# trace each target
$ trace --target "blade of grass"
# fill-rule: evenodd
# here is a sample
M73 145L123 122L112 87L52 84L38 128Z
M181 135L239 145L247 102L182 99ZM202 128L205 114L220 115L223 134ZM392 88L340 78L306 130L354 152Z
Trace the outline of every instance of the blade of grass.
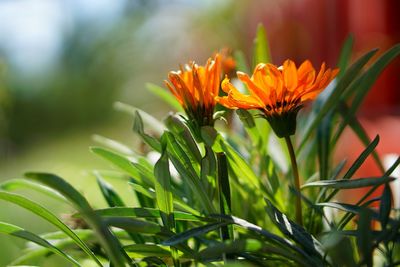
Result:
M38 181L56 190L73 203L75 207L82 215L82 216L98 235L100 243L110 258L111 262L116 266L120 267L124 267L126 263L132 264L130 259L124 252L118 240L102 221L94 212L87 201L79 192L63 179L55 175L46 173L28 173L24 175L30 179Z
M55 226L66 234L73 239L76 244L90 257L100 266L103 266L94 254L90 249L71 229L52 213L37 203L30 200L20 195L12 193L6 192L0 192L0 199L10 202L19 206L41 217L51 224Z
M0 233L9 235L21 238L35 243L39 245L48 249L49 250L65 259L71 263L76 266L81 266L76 260L59 249L55 246L50 243L46 240L35 234L17 226L10 224L2 222L0 222Z

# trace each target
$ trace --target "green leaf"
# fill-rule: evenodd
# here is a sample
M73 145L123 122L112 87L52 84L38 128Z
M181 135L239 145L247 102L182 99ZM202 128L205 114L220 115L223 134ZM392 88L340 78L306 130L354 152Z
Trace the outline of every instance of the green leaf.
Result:
M158 152L161 152L161 145L159 141L160 140L158 140L152 136L149 135L144 132L144 127L141 115L140 115L139 111L136 111L134 119L134 123L133 128L134 132L135 132L141 136L142 140L153 149Z
M268 214L270 218L277 226L282 233L292 239L304 248L311 255L317 256L318 261L323 259L319 257L323 254L322 246L318 240L309 233L302 227L291 220L287 218L287 216L279 211L276 207L274 207L270 201L266 200L267 204L266 209Z
M377 51L376 49L369 52L364 55L359 59L350 67L339 81L332 92L321 106L321 108L317 114L313 114L313 116L310 116L310 119L305 126L302 140L298 148L299 153L306 143L306 142L311 135L316 126L318 126L321 121L326 115L330 111L336 108L343 93L353 81L354 79L362 69L363 67Z
M362 206L344 203L332 202L327 202L325 203L317 203L315 204L316 206L327 207L333 208L348 212L348 213L357 214L361 213L365 208L366 206L364 203ZM375 219L378 219L377 215L376 217L375 215Z
M374 177L362 178L347 180L327 180L308 183L303 185L302 188L315 187L323 187L337 189L352 189L379 185L386 184L396 179L392 177L388 177L382 176L384 177Z
M2 222L0 222L0 233L18 237L35 243L39 245L48 249L49 250L65 259L71 263L76 266L81 266L77 261L70 256L66 254L62 251L44 239L37 235L24 229L14 225Z
M234 216L222 215L213 215L210 217L221 219L226 222L230 224L234 224L239 226L247 230L254 232L258 235L263 237L267 240L286 249L290 249L292 253L297 253L303 257L303 259L309 263L309 266L315 266L316 263L314 259L300 248L296 246L286 239L272 233L264 229L259 226L240 218Z
M249 65L248 65L245 54L241 51L240 50L236 50L233 55L234 58L236 63L236 67L238 71L241 71L246 73L250 73Z
M21 251L20 256L12 261L11 265L22 265L25 263L37 261L39 258L48 256L49 251L47 248L36 246L35 247L31 247ZM65 251L72 249L76 250L75 241L71 239L63 232L58 231L56 232L46 233L40 236L42 238L46 240L51 240L51 243L59 249ZM97 242L97 236L92 230L88 229L75 229L74 232L78 235L80 239L88 243L92 243ZM115 233L118 238L122 240L130 240L128 236L124 230L115 229L114 233Z
M336 131L336 135L341 135L346 126L360 107L369 90L373 87L372 86L378 78L381 73L391 61L393 61L396 57L400 55L400 44L397 44L385 53L362 75L355 80L350 87L342 97L343 101L347 99L355 92L355 95L348 111L346 115L344 115L343 120Z
M357 230L357 243L361 256L362 261L362 265L367 265L365 266L371 267L373 266L372 255L373 250L372 249L373 245L372 243L373 241L371 227L371 211L368 209L366 209L362 212L361 212Z
M216 223L212 223L194 228L191 229L173 236L161 243L164 245L169 246L174 246L187 240L193 237L196 237L218 229L222 226L229 224L226 222L214 222Z
M89 225L98 235L100 243L108 255L112 263L119 267L125 266L125 262L128 260L123 252L122 248L118 240L106 226L101 219L94 212L87 201L79 192L63 179L53 174L41 173L25 173L26 177L40 182L56 190L73 203L76 209L81 213L83 217Z
M222 214L231 214L231 198L230 185L228 173L228 169L227 160L225 154L221 152L216 154L217 160L217 183L220 212ZM221 236L223 241L229 239L230 235L228 227L223 226L221 229Z
M174 135L178 142L182 144L182 147L190 158L195 162L193 163L200 163L202 158L201 154L197 145L189 129L178 117L170 115L165 120L166 125L168 128Z
M156 197L154 189L147 189L140 185L133 183L128 183L134 190L142 194L151 199L155 199ZM189 206L189 205L182 201L178 199L174 199L174 204L176 208L180 209L192 214L199 216L200 214L197 210Z
M348 90L344 96L343 94L343 99L347 99L348 95L350 95L354 92L356 94L351 104L350 113L354 115L356 111L360 106L364 98L381 73L386 67L389 63L393 61L396 57L400 55L400 44L397 44L383 54L379 59L375 61L373 65L356 80ZM346 119L343 123L346 124Z
M65 233L74 240L77 245L89 256L100 266L103 266L90 249L73 231L58 218L52 213L37 203L30 200L20 195L12 193L0 191L0 199L10 202L30 211L35 214L41 217Z
M242 121L244 127L252 142L251 143L256 147L258 147L260 143L260 137L253 115L249 111L242 109L238 109L237 111L236 109L236 113L241 121Z
M179 112L184 112L183 108L182 107L175 97L169 92L165 89L157 85L150 83L146 83L146 87L149 91L162 100L175 110Z
M97 134L92 136L92 139L96 142L100 144L105 146L114 151L116 151L122 154L129 155L136 155L136 154L131 148L126 145L119 142L115 140L99 135L98 136Z
M227 156L229 164L231 165L234 172L236 172L237 176L245 180L256 189L260 189L260 183L259 179L256 175L252 169L242 157L239 153L234 150L231 146L226 143L222 141L221 142L221 146L225 152Z
M99 174L95 172L96 178L97 178L97 182L99 186L103 196L110 207L121 206L126 206L120 197L110 184L104 181Z
M202 128L201 126L201 135L202 139L205 143L208 146L213 148L211 149L215 152L223 152L223 151L220 145L220 141L223 139L221 135L216 131L214 127L207 126L203 126Z
M312 266L301 258L287 250L287 249L271 245L256 239L240 239L233 241L227 241L213 245L209 246L198 253L197 257L200 261L207 262L220 258L222 254L236 254L241 255L246 252L251 253L257 254L264 258L263 256L264 255L278 255L295 262L301 266ZM273 263L267 258L261 261L267 266L271 266L267 263ZM284 260L282 263L285 264ZM259 254L264 253L261 255Z
M348 108L346 103L342 102L340 106L339 107L339 111L342 116L346 116L346 114L352 118L349 118L349 125L353 131L357 136L362 143L367 147L371 142L371 141L366 131L359 121L355 115L351 116L348 112ZM384 172L384 168L379 156L376 151L372 151L372 154L375 161L382 172L383 173ZM333 141L332 142L332 146L334 146L337 142L341 135L336 135Z
M331 148L330 143L331 131L332 125L333 113L330 111L317 127L317 145L318 153L319 169L320 179L323 180L328 179L330 168L330 157L331 153L330 148Z
M173 211L173 198L171 188L171 177L169 168L169 164L168 155L166 150L167 142L164 134L161 138L163 146L162 147L162 152L161 156L155 165L154 172L155 178L155 186L157 205L160 211L161 217L164 225L167 229L172 230L175 228L174 216Z
M145 171L147 170L143 168L145 167L132 162L126 157L110 150L98 147L90 147L90 151L112 163L112 164L116 166L120 169L124 171L132 177L144 184L148 185L152 185L154 182L154 178L153 174Z
M165 141L167 142L167 146L168 156L183 180L188 183L192 190L195 194L195 196L200 202L204 209L209 213L214 213L215 211L210 198L206 193L205 189L189 158L176 140L174 136L169 132L165 132Z
M111 207L113 208L99 209L94 211L100 216L105 217L126 217L156 219L161 218L160 211L159 209L148 208L120 207ZM188 221L200 222L201 221L209 221L210 219L196 215L184 212L178 211L174 211L174 216L175 220ZM79 217L79 214L75 215Z
M351 54L354 42L354 40L353 35L349 35L346 39L341 51L337 65L340 71L338 75L338 79L340 79L343 75L348 66L349 63L351 58Z
M350 179L361 166L370 154L373 153L380 140L379 135L377 135L374 139L364 150L353 163L343 177L343 179ZM324 201L327 202L333 198L338 192L338 188L331 193L331 194L326 197ZM324 193L327 188L323 188L322 190Z
M355 253L354 252L352 243L348 237L342 236L344 235L335 231L330 231L326 236L325 234L322 238L322 243L325 249L332 260L336 264L333 266L341 266L356 267L358 266L355 261L354 258Z
M152 133L156 134L157 136L161 136L163 132L165 129L164 125L157 119L148 113L140 109L124 103L120 102L115 102L114 107L116 110L124 112L135 117L135 120L138 116L140 119L141 126L141 130L143 130L143 126L145 125L150 128ZM144 131L140 131L141 134Z
M280 184L279 178L277 173L277 169L272 159L269 155L264 155L264 157L261 163L261 166L266 173L267 175L268 180L272 190L273 194L276 194L280 188Z
M171 253L168 247L161 246L153 244L132 244L130 245L124 246L124 248L127 252L130 257L134 258L155 257L160 257L162 258L167 257L171 257Z
M254 67L259 63L270 63L271 61L270 50L268 41L265 29L263 25L259 24L257 28L257 31L253 46L254 51L253 52L253 67Z
M104 220L107 225L115 227L126 230L127 232L137 234L157 234L161 232L162 231L162 227L156 223L143 220L136 219L127 217L113 217L109 216L111 217L104 217Z
M4 182L0 184L0 188L7 191L12 191L20 189L31 189L44 194L48 196L61 202L63 202L67 204L70 204L63 196L54 190L50 188L37 183L36 183L22 179L12 179Z
M389 184L385 184L380 200L379 213L380 220L382 228L382 229L386 229L387 224L389 220L392 204L392 194L391 189Z

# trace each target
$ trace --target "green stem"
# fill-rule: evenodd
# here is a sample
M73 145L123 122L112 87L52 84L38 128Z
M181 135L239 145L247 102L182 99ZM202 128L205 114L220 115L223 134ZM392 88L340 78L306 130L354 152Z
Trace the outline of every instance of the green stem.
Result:
M302 214L302 209L300 191L300 182L297 164L295 153L290 137L291 136L285 136L285 139L290 157L294 180L294 185L299 194L297 194L296 199L295 205L296 211L296 216L295 218L297 223L302 226L303 225Z

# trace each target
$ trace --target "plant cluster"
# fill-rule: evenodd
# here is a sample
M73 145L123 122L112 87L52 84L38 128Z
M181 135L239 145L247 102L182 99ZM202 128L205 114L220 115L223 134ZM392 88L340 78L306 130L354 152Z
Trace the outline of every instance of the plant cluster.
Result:
M400 54L400 44L383 53L375 62L367 64L378 50L370 51L349 65L352 46L352 37L345 42L336 69L327 69L323 63L318 73L307 60L298 68L288 59L281 68L271 64L265 31L260 25L255 39L253 60L254 74L249 78L249 67L242 53L218 53L202 67L192 62L169 74L166 83L172 94L153 84L148 85L149 90L166 101L176 112L169 115L161 122L142 110L120 103L116 103L116 108L134 116L133 130L144 145L139 152L116 141L104 138L99 141L106 147L92 147L91 151L114 165L118 171L95 170L98 186L109 207L95 210L81 193L60 177L45 173L26 173L26 179L9 180L1 184L0 199L15 204L32 212L57 227L59 231L38 235L12 224L0 221L0 232L28 240L32 243L12 264L17 265L35 262L52 254L57 254L75 266L83 266L89 262L96 266L217 266L221 265L242 266L392 266L400 264L399 236L400 214L392 207L391 174L400 163L400 157L386 170L375 150L379 142L379 135L371 140L355 115L368 91L385 67ZM69 225L40 204L11 190L25 187L39 191L59 201L72 205L77 211L72 217L76 227ZM346 126L350 128L364 145L365 149L354 162L334 162L333 154ZM372 157L383 173L378 177L353 177L368 157ZM116 179L124 180L131 189L135 206L127 205L110 183ZM341 202L338 192L365 187L365 194L353 204ZM383 186L383 191L379 198L370 198L372 193ZM248 94L238 87L237 79L245 83ZM302 109L312 99L316 99L310 108ZM235 76L233 69L240 70Z

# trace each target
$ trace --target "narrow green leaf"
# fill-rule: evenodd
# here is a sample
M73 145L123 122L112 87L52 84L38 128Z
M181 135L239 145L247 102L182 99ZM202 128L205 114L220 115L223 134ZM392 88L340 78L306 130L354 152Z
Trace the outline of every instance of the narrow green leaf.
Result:
M357 201L356 205L360 205L376 190L379 186L380 185L375 185L364 194L359 201ZM384 177L386 177L392 174L392 173L397 167L400 163L400 157L397 158L397 159L387 171L385 172ZM339 225L340 225L341 228L339 229L343 229L347 224L353 217L353 215L351 214L346 214L341 220Z
M53 174L41 173L26 173L26 177L40 182L56 190L73 203L75 207L82 215L82 216L98 235L101 244L115 266L121 267L125 266L128 256L124 254L121 246L118 240L106 226L101 219L94 212L87 201L79 192L63 179Z
M188 183L192 190L195 194L200 203L203 207L208 213L214 213L215 210L209 197L205 192L204 186L200 181L200 179L193 166L190 160L172 134L168 132L165 132L165 138L167 145L168 156L183 180Z
M140 135L142 139L142 140L153 149L158 152L161 152L161 145L158 139L145 133L144 130L143 119L142 121L141 113L138 112L140 111L136 111L135 114L134 120L133 131Z
M302 227L291 220L287 218L287 216L281 212L275 207L274 207L270 201L266 200L267 204L266 209L268 214L270 218L277 226L282 233L292 239L304 248L311 255L318 256L319 261L323 259L319 256L323 256L323 251L322 246L316 238L309 233Z
M0 184L0 188L7 191L12 191L20 189L31 189L44 194L48 196L61 202L63 202L67 204L70 204L63 196L56 191L50 188L37 183L36 183L22 179L12 179L4 182Z
M349 119L348 124L359 139L366 147L371 143L371 141L366 131L359 121L355 115L352 116L348 113L348 108L346 103L342 102L339 107L339 111L342 116L351 116ZM382 172L383 173L384 172L384 168L381 160L379 156L376 151L373 151L372 154L375 161ZM332 146L334 146L337 142L340 137L339 133L337 133L332 141Z
M362 265L369 267L373 267L372 262L373 264L372 257L372 243L373 241L371 227L371 211L368 209L366 209L362 212L361 212L357 230L357 243L362 260Z
M353 163L343 177L343 179L350 179L361 166L370 154L374 152L377 145L378 145L380 139L378 134L374 139L364 150L359 156ZM325 199L324 202L328 202L329 201L339 192L338 189L337 189L330 193ZM326 188L321 189L325 192Z
M97 181L103 196L110 207L121 206L125 206L124 202L122 200L118 194L113 188L110 184L103 180L99 174L95 173Z
M237 176L241 178L254 187L254 188L259 189L261 188L260 181L252 169L242 157L239 153L234 150L231 146L221 140L221 146L225 152L227 156L229 164L231 165L234 172L236 172Z
M253 67L257 65L259 63L270 63L271 61L270 50L266 32L264 26L260 23L257 28L257 31L253 46L254 51L253 52Z
M152 218L156 219L161 218L160 210L151 208L145 208L123 207L111 207L113 208L99 209L94 211L100 216L105 217L111 216L109 217L123 217L144 218ZM185 212L178 211L174 211L174 216L175 220L188 221L200 222L201 221L210 221L210 218L203 217ZM79 217L79 214L75 215Z
M371 58L377 51L376 49L369 52L364 55L359 59L347 70L343 76L338 82L334 89L327 99L323 104L320 111L312 116L305 126L305 129L303 133L303 137L301 142L298 148L299 153L303 147L315 128L321 121L325 117L328 112L332 110L338 105L339 101L338 101L342 96L343 93L353 81L354 79L362 69L363 67Z
M201 154L197 145L189 129L180 119L175 116L169 115L165 120L166 125L170 131L174 134L176 139L182 144L182 147L190 158L196 163L200 163L202 158Z
M2 222L0 222L0 233L9 235L21 238L35 243L39 245L48 249L49 250L65 259L71 263L76 266L81 266L76 260L59 249L44 239L37 235L24 229L14 225Z
M149 91L162 100L175 110L179 112L184 112L183 108L182 107L175 97L169 92L165 89L157 85L150 83L146 83L146 87Z
M224 215L212 215L212 217L221 219L226 222L230 224L234 224L239 226L244 229L254 232L263 237L267 240L286 249L290 249L292 253L293 252L297 253L303 257L303 259L313 266L313 265L317 264L312 257L300 248L296 246L286 239L272 233L264 229L259 226L240 218L234 216Z
M390 63L397 57L400 55L400 44L397 44L387 51L375 61L371 67L362 75L355 81L343 97L343 99L347 99L347 96L352 94L354 91L356 94L351 104L350 113L354 115L356 111L360 106L364 98L381 73L386 67ZM346 121L343 123L346 124Z
M114 165L128 174L135 179L147 185L152 185L154 182L154 177L150 172L146 172L146 169L144 169L144 166L136 164L129 160L127 157L106 149L98 147L90 147L90 151L112 163Z
M22 265L29 262L33 262L38 260L39 258L47 256L49 252L48 248L38 247L32 247L22 250L19 257L13 260L13 262L9 265ZM73 249L76 250L76 246L75 241L70 238L63 232L58 231L56 232L46 233L40 236L42 238L46 240L51 240L52 244L61 250L66 251L69 249ZM74 232L78 235L80 239L88 243L97 242L97 237L95 233L90 229L75 229ZM130 240L129 236L128 236L124 230L115 229L114 232L117 237L122 240Z
M214 127L207 126L203 126L202 128L201 126L201 135L202 139L205 143L208 146L213 148L211 149L215 152L223 152L223 150L220 145L220 141L223 139L221 135L216 131Z
M380 200L379 215L382 228L382 229L386 229L387 224L389 220L392 204L392 194L391 189L389 184L385 184Z
M242 121L244 127L252 142L251 143L256 147L258 147L261 140L260 141L260 136L253 116L249 111L241 109L237 109L239 110L236 110L236 113L241 121Z
M316 206L327 207L338 209L344 211L355 214L359 214L364 208L363 206L354 205L345 203L331 202L328 202L324 203L317 203L315 204Z
M336 189L350 189L366 187L374 186L379 185L386 184L396 179L392 177L388 177L382 176L384 177L374 177L362 178L347 180L327 180L308 183L303 185L302 188L315 187L324 187Z
M268 180L272 190L273 194L276 194L280 188L280 182L278 176L276 167L272 159L269 155L264 155L264 157L261 163L262 171L265 171L267 175Z
M92 136L92 139L96 142L107 147L112 150L120 153L126 155L134 155L136 154L131 148L126 145L119 142L115 140L99 135L98 136L97 134Z
M331 231L327 235L322 236L322 243L326 251L332 260L336 264L333 266L341 266L356 267L358 266L355 261L354 256L355 255L352 243L348 237L342 236L344 235L335 231Z
M31 212L41 217L47 221L52 224L65 233L74 240L77 245L89 256L100 266L103 266L94 254L86 244L66 225L58 218L52 213L45 208L38 204L22 196L13 193L5 192L0 191L0 199L10 202L30 211Z
M336 131L336 135L340 135L342 133L346 126L357 111L358 110L367 94L381 73L386 67L390 62L400 55L400 44L397 44L390 49L386 52L362 75L355 80L347 91L342 97L343 101L347 99L355 92L355 95L348 111L343 120Z
M222 226L229 224L226 222L215 222L217 223L212 223L194 228L191 229L173 236L161 243L164 245L169 246L174 246L187 240L193 237L196 237L218 229Z
M173 198L171 190L171 177L169 169L169 164L168 155L166 150L167 142L165 139L164 134L161 138L163 146L162 147L162 152L161 156L155 165L154 172L155 178L155 186L157 205L160 211L163 224L167 229L172 230L176 227L175 226L173 211Z
M340 71L338 75L339 80L342 76L343 76L345 71L347 68L351 58L351 54L354 42L354 37L351 35L349 35L346 39L344 44L343 44L337 65Z
M286 249L271 245L260 241L255 239L239 239L241 240L228 241L214 245L208 247L199 252L196 258L199 258L199 260L206 262L217 259L223 254L236 254L240 255L245 252L254 253L264 253L268 255L278 255L295 262L301 266L312 266L308 262L303 260L302 258L291 252ZM266 258L263 263L269 266L268 263L272 263Z
M330 154L331 156L330 147L330 142L332 123L333 115L330 111L317 127L317 147L318 153L319 169L320 179L323 180L328 179L330 168L329 169L330 163Z
M142 194L151 199L155 199L156 198L155 191L154 189L147 189L140 185L133 183L128 183L134 190ZM174 203L175 207L182 210L192 214L195 215L199 216L200 214L197 210L189 206L189 205L182 201L177 199L174 199Z
M130 245L124 246L124 248L127 252L130 257L134 258L155 257L163 257L161 258L167 257L171 257L171 253L168 247L161 246L153 244L132 244Z
M220 214L231 214L231 198L230 185L228 171L227 159L224 153L221 152L216 154L217 158L217 184L219 200ZM221 236L223 241L229 239L230 235L229 230L227 226L223 226L221 229Z
M236 50L233 55L236 63L236 67L238 71L241 71L246 73L250 73L249 65L248 65L245 54L241 51L240 50Z
M146 127L150 128L153 133L160 137L165 129L164 125L157 119L148 113L140 109L124 103L120 102L115 102L114 107L116 110L124 112L135 117L139 117L140 118L141 128L143 131L143 126L146 125Z
M104 217L104 220L107 225L115 227L126 230L127 232L137 234L156 234L161 232L162 231L162 227L156 223L143 220L126 217L113 217L109 216L111 217Z

